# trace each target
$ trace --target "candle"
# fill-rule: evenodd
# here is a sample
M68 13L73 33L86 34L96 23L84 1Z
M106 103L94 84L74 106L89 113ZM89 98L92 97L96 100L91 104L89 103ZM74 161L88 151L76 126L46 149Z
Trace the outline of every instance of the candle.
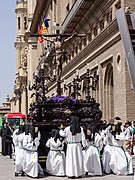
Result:
M47 80L45 78L45 85L47 85Z
M38 70L36 68L35 73L36 77L38 74Z
M56 69L53 70L53 75L56 75Z
M66 83L66 79L64 79L64 86Z
M76 77L76 74L73 74L73 79L77 78Z
M41 64L41 69L44 69L44 63Z
M76 70L76 76L79 76L79 70Z
M88 69L90 69L90 64L88 62L86 65L87 70Z

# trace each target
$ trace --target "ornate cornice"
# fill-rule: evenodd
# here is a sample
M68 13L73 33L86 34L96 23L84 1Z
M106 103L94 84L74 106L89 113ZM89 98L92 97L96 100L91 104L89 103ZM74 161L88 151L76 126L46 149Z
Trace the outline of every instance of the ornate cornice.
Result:
M121 39L120 36L116 19L114 19L110 25L105 29L94 39L73 59L64 67L63 72L63 76L70 76L71 73L75 67L76 67L79 65L79 67L85 66L83 65L87 63L88 60L89 62L91 61L97 57L105 51L110 47ZM69 70L69 69L71 69L70 73Z

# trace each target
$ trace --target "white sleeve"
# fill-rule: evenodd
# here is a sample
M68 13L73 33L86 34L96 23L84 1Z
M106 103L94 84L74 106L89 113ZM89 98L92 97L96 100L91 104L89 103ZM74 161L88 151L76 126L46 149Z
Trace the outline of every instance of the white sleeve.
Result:
M53 140L51 143L54 148L55 148L59 147L62 143L61 144L60 140L56 140L58 141L56 142Z
M105 129L104 134L106 134L110 131L111 127L111 125L110 125Z
M40 141L41 138L41 134L39 130L38 132L38 138Z
M61 137L66 137L67 136L66 129L64 130L60 130L59 133Z
M102 150L103 146L103 142L102 138L100 138L99 142L99 146L100 152Z
M119 134L121 135L116 135L116 139L123 140L125 139L125 137L124 133Z
M28 135L25 135L23 141L23 146L25 149L28 143Z
M82 127L81 126L81 131L82 143L83 147L86 147L87 145L87 141L86 141L84 132Z
M47 147L50 147L50 140L49 138L46 144Z
M35 146L38 147L40 143L39 138L37 136L34 140Z
M16 147L18 144L18 135L14 135L13 139L13 143Z

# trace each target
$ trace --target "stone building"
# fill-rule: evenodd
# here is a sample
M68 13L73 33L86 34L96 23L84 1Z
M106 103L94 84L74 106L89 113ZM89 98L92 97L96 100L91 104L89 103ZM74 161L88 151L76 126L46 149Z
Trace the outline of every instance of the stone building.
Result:
M28 58L32 56L32 54L30 50L30 46L31 46L25 39L26 37L25 32L26 34L29 28L29 23L31 22L32 14L31 8L33 4L34 0L29 2L30 1L24 0L16 0L16 7L15 11L16 15L16 38L14 46L15 46L16 50L16 77L14 85L13 96L11 99L11 111L21 112L25 114L29 113L28 112L28 92L27 88L29 80L28 73L29 72L30 74L32 66L33 65L29 65L29 63ZM27 5L31 4L30 5L30 6ZM28 54L29 51L29 56Z
M2 103L2 106L0 108L0 117L4 118L5 115L11 111L11 104L9 96L7 95L6 101Z
M44 58L48 66L46 72L50 76L52 76L52 65L53 57L50 48L52 44L45 40L42 44L38 42L38 38L29 36L31 34L38 34L38 26L41 27L42 20L45 15L50 20L49 23L48 34L52 34L60 32L62 34L86 34L86 37L74 37L63 43L63 49L66 53L67 58L63 65L63 70L61 79L62 83L62 91L64 95L69 95L69 89L64 91L64 84L68 85L71 83L76 72L81 76L85 76L86 70L86 65L90 67L91 75L95 76L99 75L98 83L96 87L96 91L91 91L91 96L95 98L100 103L100 107L103 112L103 119L109 120L111 118L118 116L124 121L127 119L134 120L135 114L135 97L134 93L131 89L131 83L122 40L121 37L116 16L116 11L121 8L128 14L135 11L135 0L41 0L27 0L27 2L22 0L23 1L17 1L16 8L17 20L18 24L20 18L20 29L17 29L17 35L15 44L17 57L16 58L17 64L16 71L16 76L14 94L15 104L14 108L25 113L27 113L30 103L35 100L30 97L32 92L28 88L28 84L33 85L33 75L42 63ZM52 83L48 82L48 95L56 94L56 82ZM24 20L26 16L28 25L26 30L24 26ZM85 98L85 91L81 91L81 98ZM54 38L46 37L47 40L52 40ZM83 90L83 80L81 83ZM49 55L45 56L48 51ZM128 22L128 23L130 27L130 22ZM60 28L57 27L59 24Z

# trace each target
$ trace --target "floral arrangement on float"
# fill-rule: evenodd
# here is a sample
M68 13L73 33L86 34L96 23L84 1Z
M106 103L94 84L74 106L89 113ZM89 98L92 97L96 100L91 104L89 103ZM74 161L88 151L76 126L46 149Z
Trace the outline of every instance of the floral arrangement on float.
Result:
M66 125L67 124L69 123L69 118L72 113L75 113L78 117L79 115L81 123L90 123L94 122L95 123L100 121L102 117L102 112L99 107L101 105L100 104L96 102L94 98L91 98L84 100L83 99L79 100L72 97L66 96L53 96L51 97L46 99L43 103L39 103L39 107L37 101L35 106L34 103L32 109L32 113L29 114L30 118L33 119L34 123L45 125L60 125L61 123Z

